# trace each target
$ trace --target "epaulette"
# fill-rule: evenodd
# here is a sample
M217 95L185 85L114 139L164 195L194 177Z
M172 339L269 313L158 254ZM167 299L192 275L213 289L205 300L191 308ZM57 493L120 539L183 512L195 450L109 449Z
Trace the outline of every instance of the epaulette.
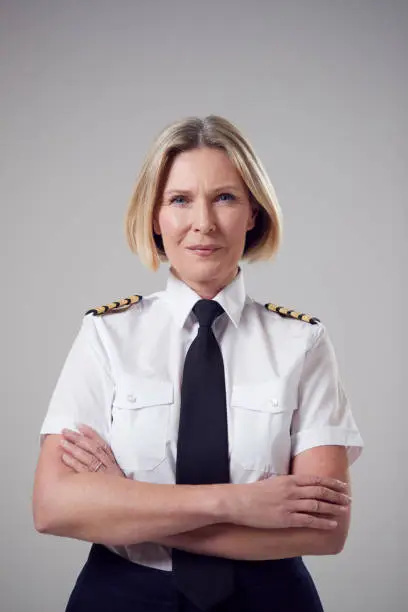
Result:
M132 305L141 301L143 296L139 295L132 295L132 296L115 301L106 305L101 306L88 310L85 315L91 314L95 316L96 315L100 315L108 313L119 312L127 309Z
M266 309L277 313L283 317L290 317L299 320L304 321L311 324L316 324L321 321L316 317L302 313L271 303L268 303L264 305Z

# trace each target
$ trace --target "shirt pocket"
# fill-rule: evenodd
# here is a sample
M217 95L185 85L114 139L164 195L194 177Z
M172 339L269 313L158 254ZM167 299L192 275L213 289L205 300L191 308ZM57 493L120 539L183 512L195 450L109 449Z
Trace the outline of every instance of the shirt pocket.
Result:
M285 398L282 385L275 382L240 385L233 386L231 398L232 432L231 459L239 464L246 470L254 470L259 471L259 475L284 474L288 473L291 447L290 432L291 421L293 410L289 398Z
M171 406L173 402L173 383L159 379L130 376L122 376L117 385L112 407L112 418L111 441L112 449L121 467L125 472L151 470L157 467L166 457L166 448L169 430Z

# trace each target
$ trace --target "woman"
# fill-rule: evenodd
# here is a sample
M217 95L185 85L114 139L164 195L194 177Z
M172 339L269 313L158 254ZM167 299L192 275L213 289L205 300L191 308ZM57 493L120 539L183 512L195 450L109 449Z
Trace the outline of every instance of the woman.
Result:
M154 271L164 259L171 263L166 290L143 297L136 295L87 312L62 371L41 430L43 441L36 474L33 505L37 531L93 542L91 551L70 598L66 611L179 610L314 612L323 608L301 555L337 554L345 544L350 516L348 465L360 455L362 442L339 377L335 355L326 329L318 319L269 304L264 307L247 296L239 261L272 258L278 249L281 235L281 214L274 190L256 154L237 128L221 117L209 116L203 120L192 117L169 126L159 135L142 168L127 215L127 236L131 249Z

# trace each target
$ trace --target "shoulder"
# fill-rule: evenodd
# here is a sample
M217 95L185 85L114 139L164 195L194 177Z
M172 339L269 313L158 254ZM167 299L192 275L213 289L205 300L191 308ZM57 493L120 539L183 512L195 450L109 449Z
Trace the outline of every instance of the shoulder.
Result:
M108 301L104 304L94 306L85 311L82 318L82 322L83 332L90 342L104 347L104 351L111 352L119 351L126 339L134 338L134 334L140 334L141 329L146 326L146 317L150 317L155 304L161 293L154 293L147 295L143 295L135 293L126 297L122 297L112 301Z
M135 304L139 304L142 300L143 296L138 294L134 294L130 296L102 305L91 308L86 311L85 315L99 316L103 315L116 313L125 311Z
M277 313L280 317L285 318L293 319L314 325L321 323L320 319L313 315L305 313L297 309L285 307L274 303L269 302L263 305L267 311Z
M151 318L157 316L157 309L155 306L162 297L162 292L158 292L145 295L135 293L126 297L122 297L104 304L87 309L83 317L91 328L95 327L101 337L107 338L106 334L113 334L113 338L126 336L131 331L146 323L146 317Z
M263 334L270 337L271 342L275 343L280 346L285 353L294 354L302 354L313 346L321 335L324 326L318 317L308 313L301 309L282 305L276 302L261 303L252 299L252 306L247 313L249 317L255 316L258 320ZM252 322L249 326L253 327Z
M302 359L305 354L319 343L324 335L326 327L317 316L305 312L301 309L282 305L278 303L270 302L265 303L255 302L253 305L255 309L254 313L260 324L260 328L262 336L267 337L272 346L276 346L276 351L282 359ZM251 323L251 330L254 326Z

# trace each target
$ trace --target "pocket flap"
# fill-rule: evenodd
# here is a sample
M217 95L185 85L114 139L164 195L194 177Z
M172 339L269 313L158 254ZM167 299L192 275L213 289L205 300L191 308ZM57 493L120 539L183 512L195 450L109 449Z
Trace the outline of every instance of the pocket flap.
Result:
M154 378L143 378L131 376L123 376L118 382L115 397L113 404L119 408L136 409L143 407L173 403L173 385L170 381L166 381Z
M264 382L255 384L239 385L233 386L231 400L231 405L245 408L251 410L267 412L281 412L285 410L283 400L282 388L273 381L271 382Z

